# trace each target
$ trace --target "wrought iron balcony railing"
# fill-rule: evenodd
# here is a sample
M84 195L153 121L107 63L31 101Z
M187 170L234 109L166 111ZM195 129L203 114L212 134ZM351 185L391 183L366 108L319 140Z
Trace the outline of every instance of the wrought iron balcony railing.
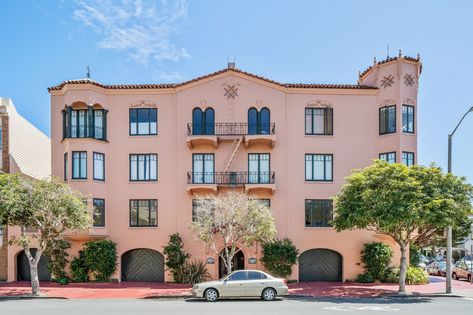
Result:
M235 186L249 184L275 184L275 172L230 172L187 172L187 184L212 184L230 186Z
M204 124L197 124L189 123L187 126L188 135L211 135L222 136L245 135L275 135L275 123L259 124L237 123L226 123Z

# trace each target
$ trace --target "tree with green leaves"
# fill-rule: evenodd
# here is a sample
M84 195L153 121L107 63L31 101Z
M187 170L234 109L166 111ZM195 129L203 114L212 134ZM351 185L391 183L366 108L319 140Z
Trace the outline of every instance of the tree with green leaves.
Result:
M58 239L67 230L85 230L91 225L91 212L84 201L85 197L77 191L73 190L70 186L55 179L36 180L21 174L1 174L0 179L0 225L20 227L20 237L12 236L8 243L18 245L22 247L29 261L31 277L32 293L35 297L41 294L38 277L38 264L43 253L47 248L49 242ZM27 228L38 231L34 233L26 233ZM36 247L36 253L31 252L32 247Z
M190 228L196 238L209 246L216 254L222 258L228 273L233 270L232 261L235 254L241 251L241 246L252 246L256 243L260 243L269 242L273 240L276 234L274 218L268 206L262 201L252 197L245 193L240 191L234 190L223 194L203 196L198 197L195 201L194 213L193 214L194 218Z
M390 164L377 160L374 164L362 170L358 170L348 177L341 191L335 198L336 216L333 222L334 226L338 231L350 229L365 229L390 236L399 246L401 252L399 286L399 291L402 295L406 292L405 284L407 265L407 252L409 243L419 239L428 240L439 231L464 220L472 213L473 186L468 183L465 178L443 173L439 167L434 166L426 167L417 165L409 167L399 163Z

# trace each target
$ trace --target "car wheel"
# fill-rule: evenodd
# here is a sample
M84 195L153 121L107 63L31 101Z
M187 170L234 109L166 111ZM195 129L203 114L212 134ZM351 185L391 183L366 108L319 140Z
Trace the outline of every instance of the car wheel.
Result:
M218 300L218 291L215 289L211 288L206 290L204 296L206 300L210 302L214 302Z
M452 275L453 279L458 280L458 277L456 273L453 273Z
M437 276L441 276L441 272L439 270L437 273Z
M263 290L262 295L262 299L266 301L273 301L276 297L276 291L272 288L267 288Z

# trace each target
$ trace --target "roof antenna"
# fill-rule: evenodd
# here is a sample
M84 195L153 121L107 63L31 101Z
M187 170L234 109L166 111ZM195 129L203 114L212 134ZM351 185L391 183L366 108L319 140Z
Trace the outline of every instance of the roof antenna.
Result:
M88 66L85 68L87 69L86 78L89 79L90 79L90 67Z
M389 43L387 46L387 59L389 59L390 58L389 53Z

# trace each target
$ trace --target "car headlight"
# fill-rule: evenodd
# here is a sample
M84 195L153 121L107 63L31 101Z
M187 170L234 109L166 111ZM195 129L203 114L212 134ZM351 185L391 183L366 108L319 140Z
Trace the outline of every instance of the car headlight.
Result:
M200 287L198 285L194 285L193 288L194 289L198 289Z

